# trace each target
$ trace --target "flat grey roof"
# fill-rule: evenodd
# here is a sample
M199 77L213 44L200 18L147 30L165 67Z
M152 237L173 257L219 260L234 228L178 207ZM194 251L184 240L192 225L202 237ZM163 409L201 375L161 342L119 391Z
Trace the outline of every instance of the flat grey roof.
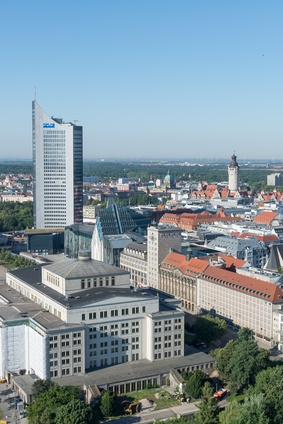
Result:
M156 361L143 360L125 363L89 372L81 376L63 377L65 378L51 379L61 385L72 385L81 386L85 384L91 386L95 384L98 386L113 385L121 383L168 373L171 369L175 369L200 365L210 362L216 362L214 357L202 352L187 355L182 357L172 358Z
M113 298L120 296L134 299L138 298L140 299L145 297L141 292L136 292L128 288L121 288L113 286L91 288L78 291L67 297L53 289L43 284L42 283L42 265L34 267L30 267L12 271L9 272L27 285L33 287L41 293L64 306L65 307L77 307L109 298ZM151 297L153 296L147 293L146 297Z
M67 324L56 316L45 310L44 310L42 306L34 302L9 286L1 279L0 286L0 321L2 321L4 326L7 325L13 325L13 321L19 323L25 324L31 319L47 330L54 330L62 328L67 328L82 327L78 324Z
M17 386L23 390L27 395L31 395L32 393L32 386L37 379L38 381L39 377L37 375L33 374L27 374L25 375L13 376L13 380Z

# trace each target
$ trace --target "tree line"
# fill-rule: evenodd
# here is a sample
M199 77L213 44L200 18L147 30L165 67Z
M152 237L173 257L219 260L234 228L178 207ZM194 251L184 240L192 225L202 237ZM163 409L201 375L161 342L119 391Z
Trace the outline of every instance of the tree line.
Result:
M187 180L195 181L219 182L228 180L227 164L222 163L210 165L192 165L188 166L175 164L155 164L132 162L94 162L84 161L83 172L84 177L97 176L99 180L103 182L111 180L116 180L123 177L132 178L140 178L142 182L159 179L163 180L169 168L170 174L172 174L176 181ZM272 171L263 167L251 168L241 167L239 177L242 184L250 185L253 190L265 189L267 186L267 177ZM32 163L25 163L21 164L0 164L0 174L4 175L12 173L17 174L22 173L29 174L33 173Z

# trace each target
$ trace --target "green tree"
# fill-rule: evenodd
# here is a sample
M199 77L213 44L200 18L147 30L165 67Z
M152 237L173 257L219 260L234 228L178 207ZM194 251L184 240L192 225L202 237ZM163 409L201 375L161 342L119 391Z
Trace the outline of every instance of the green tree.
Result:
M93 422L93 418L91 408L87 405L81 400L77 399L74 399L66 404L59 407L56 412L55 424L90 424Z
M227 326L226 322L218 317L214 317L211 315L203 315L205 316L198 317L193 325L192 330L196 335L198 339L207 342L220 338L226 332Z
M198 413L195 416L195 420L196 424L218 424L218 420L219 408L217 405L217 399L212 398L213 389L209 382L206 382L203 387L202 391L203 395L200 403L197 405L199 409Z
M254 384L256 374L263 369L267 367L269 355L268 351L259 348L257 344L254 340L250 339L239 339L227 368L227 372L229 376L229 380L231 381L231 386L230 384L231 391L242 391L250 385Z
M80 399L80 391L78 387L68 386L60 386L55 384L47 390L40 393L36 398L29 406L27 412L28 419L30 424L45 424L50 422L50 424L54 424L56 417L57 410L59 407L67 404L73 400ZM42 417L46 417L44 422Z
M255 385L253 391L257 395L262 395L263 397L266 410L266 415L270 418L270 423L274 424L278 424L282 423L283 411L283 365L276 365L278 366L268 368L262 371L257 374L256 379Z
M198 370L194 372L192 372L187 381L186 386L186 392L188 396L190 396L194 398L198 398L200 397L202 393L202 389L204 384L207 380L207 376L202 371Z
M229 340L226 344L223 349L218 349L213 352L217 360L216 365L217 370L222 378L229 379L230 374L228 371L228 367L232 357L234 353L235 347L237 342L233 340Z
M26 202L22 203L16 202L4 202L0 204L0 231L11 231L24 229L32 227L33 223L33 202Z
M103 393L101 400L100 408L101 412L104 417L108 417L112 415L114 410L115 398L113 392L107 391Z
M220 412L219 417L219 423L222 424L271 424L273 423L266 414L264 397L261 393L261 395L253 396L250 398L246 398L244 403L240 404L236 402L233 402Z
M49 379L39 379L35 381L32 386L32 398L34 399L42 393L48 391L51 387L55 386L55 383Z

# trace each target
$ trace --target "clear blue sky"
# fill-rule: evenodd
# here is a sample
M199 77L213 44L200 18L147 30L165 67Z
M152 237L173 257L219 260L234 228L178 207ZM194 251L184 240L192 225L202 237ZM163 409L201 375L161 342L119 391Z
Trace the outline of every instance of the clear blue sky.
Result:
M84 128L84 157L96 159L114 157L124 158L143 157L183 158L196 157L230 158L234 150L239 158L283 158L283 0L50 0L46 2L39 0L2 0L0 12L1 19L0 32L1 47L0 76L1 149L0 158L31 158L31 102L34 97L34 85L37 90L37 101L46 113L70 121L78 120Z

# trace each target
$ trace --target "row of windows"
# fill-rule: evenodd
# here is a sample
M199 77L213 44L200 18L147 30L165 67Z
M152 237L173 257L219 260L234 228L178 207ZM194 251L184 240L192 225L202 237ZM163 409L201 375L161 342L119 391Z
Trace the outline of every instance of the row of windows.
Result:
M115 317L120 316L118 308L114 310L111 310L109 315L109 311L100 311L99 314L95 312L91 312L87 315L89 320L94 320L98 318L98 315L101 319L106 318L110 317L108 316ZM126 308L121 310L121 314L122 316L129 315L130 313L130 308ZM131 314L137 314L141 311L139 307L132 307L131 310ZM85 313L81 315L82 322L86 320L86 315ZM144 305L141 309L142 313L146 313L146 308ZM137 321L136 324L131 324L134 325L139 325ZM122 327L127 324L122 323Z
M109 286L111 282L111 286L114 286L115 284L115 276L112 276L110 282L110 277L106 276L108 277L103 278L103 277L98 278L94 278L82 279L81 282L81 287L82 289L96 287Z

